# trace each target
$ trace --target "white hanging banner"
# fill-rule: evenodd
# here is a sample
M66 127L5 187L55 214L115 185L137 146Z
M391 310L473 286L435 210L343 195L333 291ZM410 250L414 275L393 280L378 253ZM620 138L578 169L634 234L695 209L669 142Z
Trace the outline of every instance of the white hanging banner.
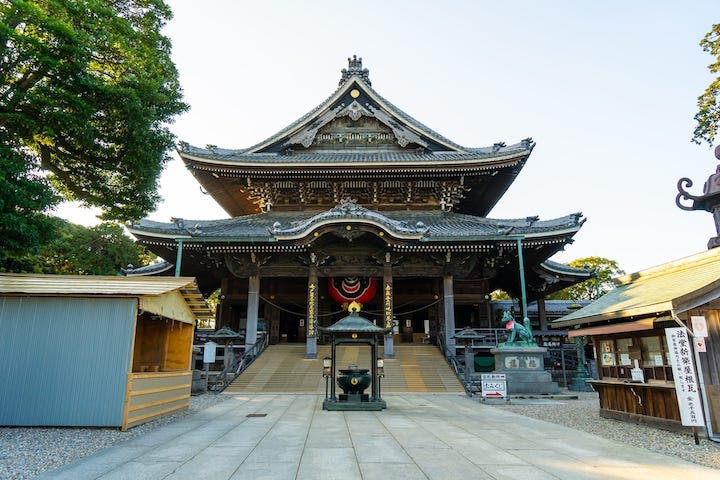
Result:
M704 420L695 367L692 359L693 353L693 345L689 340L686 329L682 327L665 328L668 347L668 355L671 361L676 393L680 412L682 425L689 426L704 426Z

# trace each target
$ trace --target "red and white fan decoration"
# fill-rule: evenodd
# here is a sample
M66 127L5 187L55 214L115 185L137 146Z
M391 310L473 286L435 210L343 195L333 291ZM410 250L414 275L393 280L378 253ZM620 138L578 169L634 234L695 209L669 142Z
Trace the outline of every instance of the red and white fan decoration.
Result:
M377 288L377 279L373 277L360 277L354 276L341 278L331 277L328 278L328 290L331 297L339 304L348 304L354 301L363 304L371 300L375 295Z

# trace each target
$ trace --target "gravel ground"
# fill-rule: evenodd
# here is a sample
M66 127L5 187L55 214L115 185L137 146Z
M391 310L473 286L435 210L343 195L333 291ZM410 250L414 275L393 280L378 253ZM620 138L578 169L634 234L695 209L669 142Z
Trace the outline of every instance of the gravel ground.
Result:
M692 434L682 434L616 420L601 418L599 414L599 403L597 393L569 392L574 394L578 393L578 400L551 401L536 404L494 405L494 407L587 432L612 440L643 448L660 453L675 456L684 460L711 467L720 468L720 444L701 437L699 446L695 446Z
M132 428L125 432L110 428L48 428L36 427L32 428L12 427L0 428L0 480L17 480L30 478L44 471L60 467L65 464L113 445L145 434L161 426L181 419L228 399L228 395L205 394L191 397L189 409L174 413L153 421Z

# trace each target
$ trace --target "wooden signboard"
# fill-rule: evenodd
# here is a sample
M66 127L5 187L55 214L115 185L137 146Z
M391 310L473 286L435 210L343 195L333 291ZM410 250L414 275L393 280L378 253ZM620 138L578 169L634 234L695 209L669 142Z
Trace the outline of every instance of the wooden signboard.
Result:
M704 426L704 418L695 368L693 361L693 345L689 340L686 329L682 327L665 328L667 339L668 349L668 356L671 361L676 392L682 425L689 426Z

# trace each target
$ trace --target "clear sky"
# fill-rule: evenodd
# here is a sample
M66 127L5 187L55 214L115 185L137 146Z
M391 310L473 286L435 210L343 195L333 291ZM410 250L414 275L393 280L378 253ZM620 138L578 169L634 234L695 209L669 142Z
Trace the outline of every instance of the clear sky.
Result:
M479 147L502 141L511 144L530 136L538 143L523 171L489 216L507 218L538 215L545 220L581 210L588 219L573 243L553 259L561 262L592 254L615 259L628 273L704 250L715 229L710 213L683 211L674 206L677 179L688 176L696 183L690 191L700 195L703 183L717 166L710 148L690 143L697 97L712 80L706 68L712 58L697 43L720 17L717 1L407 1L267 1L169 0L175 16L167 27L189 110L172 127L178 138L198 146L213 144L226 148L244 148L263 140L322 102L335 88L350 55L361 56L375 88L384 97L426 125L464 146ZM162 205L149 218L166 222L173 216L194 220L228 217L199 187L175 153L161 180ZM58 214L86 224L93 219L73 206L64 206Z

